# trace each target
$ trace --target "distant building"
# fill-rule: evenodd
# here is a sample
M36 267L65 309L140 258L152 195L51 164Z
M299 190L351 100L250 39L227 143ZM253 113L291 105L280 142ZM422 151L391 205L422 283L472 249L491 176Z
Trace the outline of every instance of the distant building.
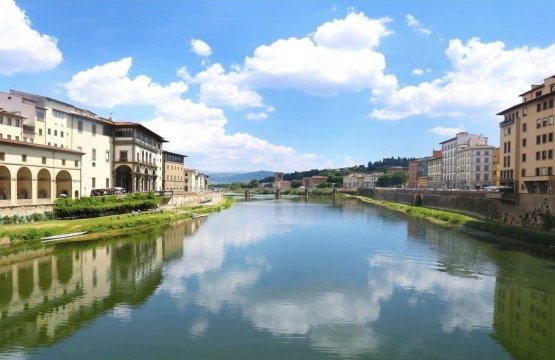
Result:
M500 186L500 148L498 147L493 151L492 176L492 181L493 185L498 186Z
M289 189L291 186L291 181L284 180L283 177L283 172L275 172L274 175L274 182L272 186L275 189Z
M162 190L169 190L184 191L185 187L184 176L184 158L187 156L179 154L166 151L163 151L162 154L163 168L162 166Z
M427 187L429 189L439 189L443 188L442 177L442 152L434 149L432 159L428 160Z
M303 179L303 185L307 188L312 188L316 187L321 184L327 181L327 177L325 176L311 176L313 177L308 177Z
M419 168L421 163L421 159L417 159L410 162L409 163L407 181L407 187L412 189L417 188L418 184L418 178Z
M460 132L454 137L440 143L442 147L442 179L445 188L449 189L458 188L462 188L467 181L468 181L466 176L459 175L459 165L469 165L466 160L460 162L457 157L458 151L469 146L474 146L487 145L487 138L482 135L469 134L468 132Z
M198 170L185 168L184 170L185 186L185 192L201 192L207 189L208 180L208 176L199 172Z
M368 174L360 173L353 173L355 174L350 174L343 177L343 188L356 190L362 188L371 188L375 187L378 179L384 173L372 173Z

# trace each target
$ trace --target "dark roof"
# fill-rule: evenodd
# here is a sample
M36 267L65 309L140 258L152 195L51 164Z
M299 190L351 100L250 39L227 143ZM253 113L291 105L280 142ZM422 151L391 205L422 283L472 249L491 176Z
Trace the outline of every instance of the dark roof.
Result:
M176 156L188 157L187 155L176 153L165 150L163 150L162 153L165 154L178 155Z
M555 94L554 92L549 92L547 93L542 95L542 96L531 99L513 106L502 111L496 114L497 115L503 115L516 109L524 105L527 105L536 101L545 99L551 96L554 96Z
M70 153L81 155L85 153L79 151L63 148L45 145L38 144L19 141L15 140L11 140L3 138L2 139L1 137L0 142L1 143L18 146L27 147L52 151Z

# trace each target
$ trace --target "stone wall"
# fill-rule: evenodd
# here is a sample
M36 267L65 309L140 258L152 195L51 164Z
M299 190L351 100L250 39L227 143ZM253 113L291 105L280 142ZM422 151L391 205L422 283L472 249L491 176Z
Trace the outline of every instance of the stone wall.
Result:
M189 193L183 192L181 193L175 192L168 202L164 204L163 208L173 208L183 206L193 206L203 204L209 204L216 203L222 199L222 192L216 192L206 191L208 192L193 193Z
M12 206L4 207L0 208L0 216L12 216L16 215L21 216L31 215L36 213L41 214L52 211L52 205L30 205L28 206Z

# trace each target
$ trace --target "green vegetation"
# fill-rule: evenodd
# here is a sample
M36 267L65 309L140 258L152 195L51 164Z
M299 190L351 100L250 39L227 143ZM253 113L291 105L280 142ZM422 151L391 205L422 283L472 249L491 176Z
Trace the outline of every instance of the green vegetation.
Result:
M525 247L529 248L538 247L542 248L539 252L543 255L550 253L550 255L555 255L555 233L548 231L542 231L535 228L505 224L486 220L459 213L414 206L362 197L355 197L364 202L386 207L393 210L403 212L419 218L423 218L440 224L459 227L464 231L475 230L519 241L518 247L521 248ZM549 249L549 251L544 250Z
M407 178L408 174L404 172L398 172L391 174L392 173L385 174L379 177L377 181L377 186L380 187L392 187L399 186L403 184L407 181Z
M166 211L148 211L144 212L84 219L70 220L54 220L35 223L23 223L1 226L0 231L0 239L9 242L11 246L0 246L0 255L18 251L41 247L40 238L47 236L87 231L86 238L80 236L79 240L93 239L127 233L132 229L136 231L173 222L179 220L192 218L193 214L205 214L229 208L234 202L233 198L227 196L217 205L188 206Z
M158 207L161 201L161 197L152 193L146 194L130 194L126 196L109 196L87 197L77 199L63 198L57 199L54 204L53 208L56 218L79 218L105 216L105 215L129 213L135 211L145 211Z

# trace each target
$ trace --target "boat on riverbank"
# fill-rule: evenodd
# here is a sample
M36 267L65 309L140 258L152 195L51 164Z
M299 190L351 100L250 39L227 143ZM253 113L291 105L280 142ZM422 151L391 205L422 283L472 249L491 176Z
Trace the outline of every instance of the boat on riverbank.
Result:
M80 232L70 233L57 235L49 236L41 238L42 242L47 242L61 240L69 238L86 234L89 231L82 231Z

